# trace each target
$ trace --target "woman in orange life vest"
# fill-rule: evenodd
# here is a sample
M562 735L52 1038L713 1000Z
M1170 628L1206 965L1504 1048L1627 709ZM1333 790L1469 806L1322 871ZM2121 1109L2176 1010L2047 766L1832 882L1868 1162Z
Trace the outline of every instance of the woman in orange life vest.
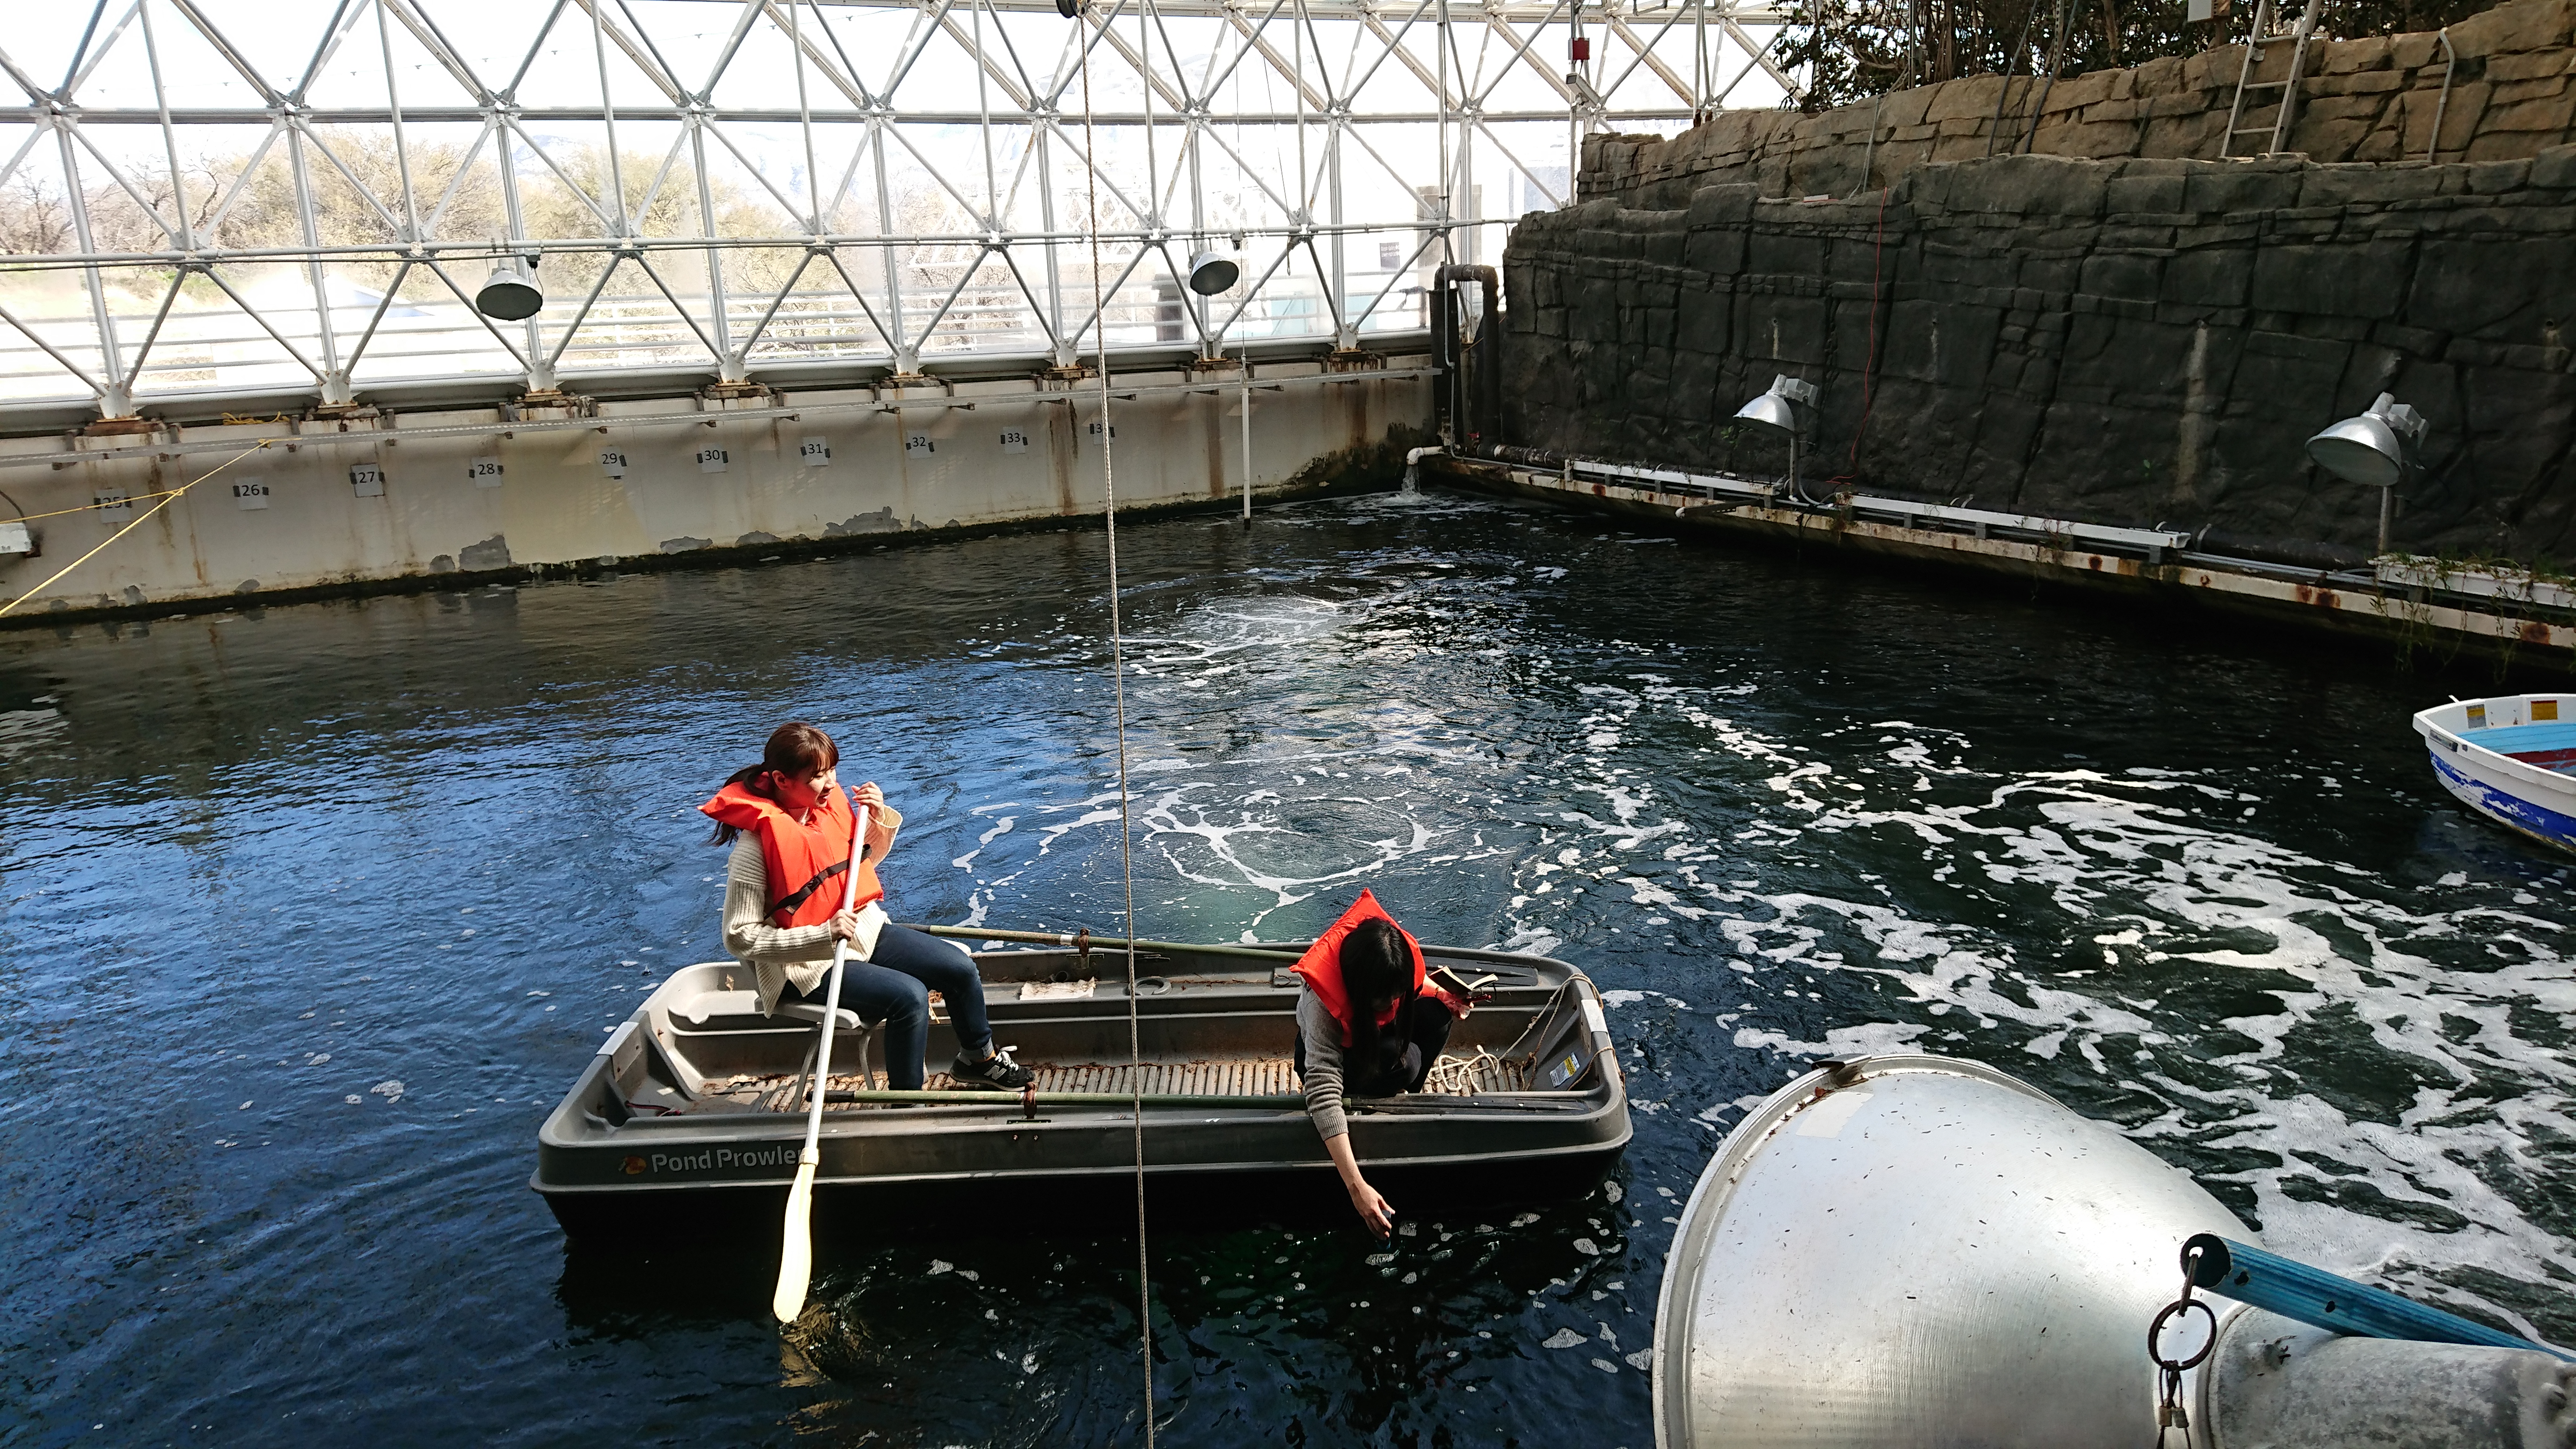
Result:
M769 1014L781 1000L824 1002L835 941L852 943L839 1001L865 1020L884 1020L888 1079L896 1090L920 1090L924 1084L929 990L941 992L961 1049L950 1071L960 1087L1019 1091L1034 1078L993 1047L980 975L964 950L888 922L875 869L902 823L873 782L850 794L838 788L836 746L819 727L793 720L772 733L761 763L736 772L701 810L717 823L710 843L732 844L722 928L727 951L755 971L761 1010ZM841 910L855 803L870 806L870 823L857 868L859 884L851 910Z
M1392 1231L1392 1206L1364 1179L1351 1146L1342 1097L1380 1097L1420 1090L1445 1046L1454 1022L1465 1015L1470 1004L1428 982L1420 949L1364 888L1355 904L1305 952L1293 969L1302 980L1293 1063L1304 1088L1309 1113L1363 1223L1381 1239Z

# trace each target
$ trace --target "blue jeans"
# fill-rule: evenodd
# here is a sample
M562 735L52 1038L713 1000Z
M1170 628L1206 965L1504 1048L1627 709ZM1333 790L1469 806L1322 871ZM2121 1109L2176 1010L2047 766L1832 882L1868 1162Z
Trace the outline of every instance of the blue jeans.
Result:
M980 976L972 959L963 951L938 938L890 924L881 932L871 961L850 960L845 966L840 1003L867 1021L884 1021L887 1077L894 1090L921 1090L925 1077L925 1055L929 1016L928 991L940 991L963 1054L980 1057L990 1043L991 1033ZM823 1003L829 991L828 972L809 996L789 985L781 1000Z

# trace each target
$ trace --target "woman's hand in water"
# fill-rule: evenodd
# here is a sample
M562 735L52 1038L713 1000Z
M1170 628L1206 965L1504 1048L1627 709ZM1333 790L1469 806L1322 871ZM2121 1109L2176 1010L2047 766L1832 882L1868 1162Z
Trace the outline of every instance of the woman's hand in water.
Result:
M1392 1210L1386 1200L1362 1178L1347 1185L1350 1197L1363 1222L1375 1236L1383 1240L1388 1238L1392 1229Z
M1359 1166L1347 1132L1325 1138L1325 1148L1363 1222L1373 1234L1383 1240L1389 1236L1392 1226L1392 1209L1383 1197L1367 1183Z
M836 914L829 922L831 933L835 939L845 941L857 941L859 929L857 916L853 911L844 910Z

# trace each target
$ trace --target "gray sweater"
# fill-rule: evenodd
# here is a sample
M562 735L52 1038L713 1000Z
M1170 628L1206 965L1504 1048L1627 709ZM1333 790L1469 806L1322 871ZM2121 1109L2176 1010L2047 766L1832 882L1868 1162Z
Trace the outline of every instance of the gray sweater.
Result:
M1323 1140L1348 1134L1348 1127L1342 1104L1344 1091L1342 1027L1313 992L1302 986L1295 1016L1304 1047L1305 1067L1302 1082L1309 1114Z

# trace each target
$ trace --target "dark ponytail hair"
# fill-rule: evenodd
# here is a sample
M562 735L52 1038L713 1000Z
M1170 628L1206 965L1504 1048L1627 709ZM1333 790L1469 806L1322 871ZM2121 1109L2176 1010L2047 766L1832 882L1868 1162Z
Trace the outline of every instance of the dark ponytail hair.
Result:
M1412 952L1401 932L1385 919L1375 917L1362 922L1346 936L1340 948L1339 963L1351 1017L1346 1029L1346 1047L1364 1062L1373 1062L1372 1075L1381 1082L1402 1067L1412 1034ZM1376 1009L1391 999L1398 1005L1394 1020L1381 1027L1375 1020Z
M1371 918L1360 923L1343 939L1338 961L1347 998L1356 1018L1389 1000L1400 1000L1409 996L1412 981L1410 949L1399 929L1383 919Z
M825 731L808 722L792 720L776 729L767 741L761 762L736 771L725 780L727 785L742 784L750 793L775 800L769 777L782 774L799 780L838 765L837 747ZM730 845L739 836L739 827L718 823L708 840L709 844Z

